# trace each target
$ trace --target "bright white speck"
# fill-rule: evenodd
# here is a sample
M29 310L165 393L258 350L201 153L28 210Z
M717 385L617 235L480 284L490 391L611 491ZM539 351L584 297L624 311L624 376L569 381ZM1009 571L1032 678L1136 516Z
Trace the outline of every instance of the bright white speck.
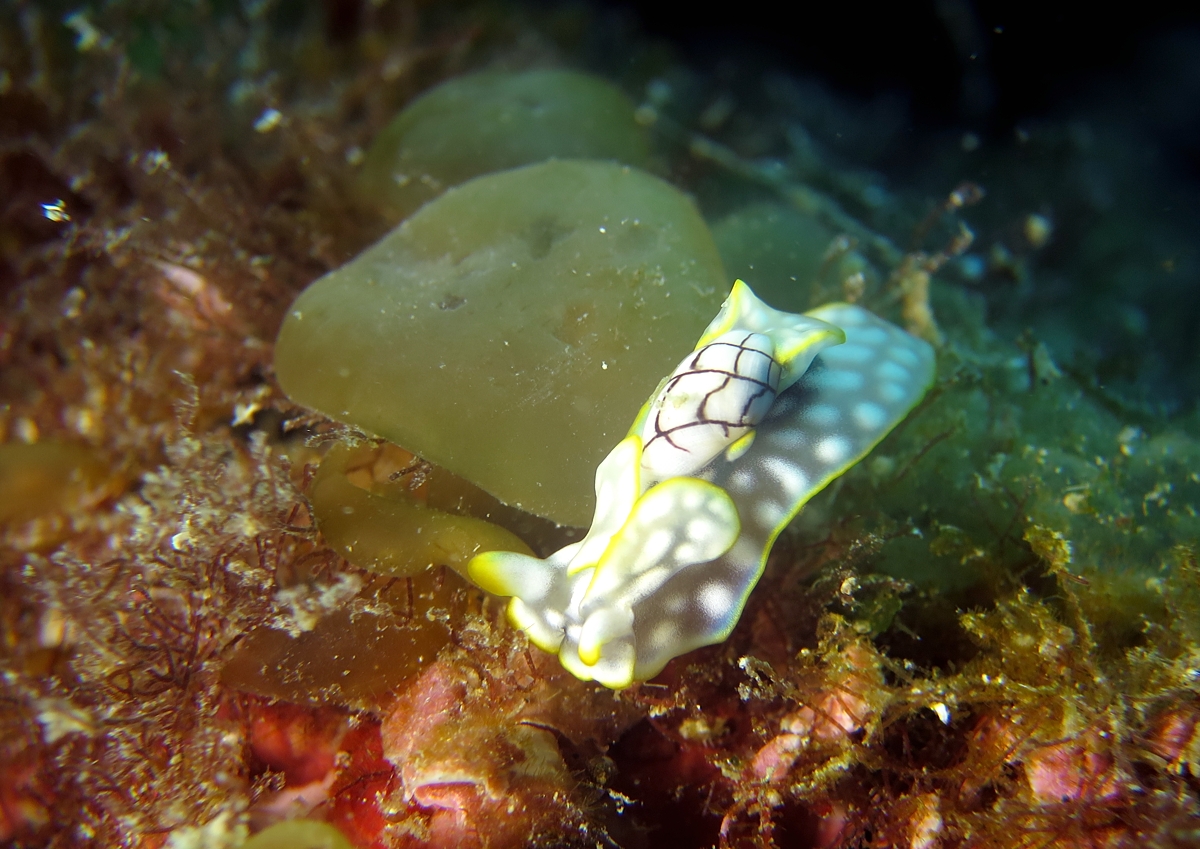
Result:
M82 11L76 11L66 16L63 20L64 24L76 33L76 48L81 52L87 52L97 47L106 48L112 45L112 39L101 32L88 20L86 12Z
M170 162L168 154L159 149L155 149L147 152L143 160L143 169L148 175L152 175L160 170L170 168Z
M70 215L66 210L65 203L62 199L58 199L51 203L42 203L41 206L45 218L56 223L62 223L72 220Z
M261 133L267 133L279 126L283 119L283 115L279 110L272 108L267 108L259 117L254 124L255 131Z

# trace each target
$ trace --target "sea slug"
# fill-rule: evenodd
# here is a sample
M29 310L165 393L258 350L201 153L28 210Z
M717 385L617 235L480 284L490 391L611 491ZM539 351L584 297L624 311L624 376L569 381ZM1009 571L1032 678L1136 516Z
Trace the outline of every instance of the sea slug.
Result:
M597 468L595 518L585 538L543 559L510 552L489 552L475 556L467 566L473 580L490 593L510 597L509 618L538 647L554 653L575 676L618 689L655 676L674 656L727 639L764 567L775 538L813 495L867 454L921 399L935 377L932 347L859 306L833 303L799 315L775 310L759 300L745 283L740 280L689 356L659 386L641 410L629 432Z

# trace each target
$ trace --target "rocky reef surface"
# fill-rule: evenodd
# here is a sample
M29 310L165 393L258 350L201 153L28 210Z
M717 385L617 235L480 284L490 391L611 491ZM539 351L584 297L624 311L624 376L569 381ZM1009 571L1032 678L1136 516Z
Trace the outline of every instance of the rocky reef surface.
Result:
M1193 846L1200 838L1200 498L1197 194L1163 139L1184 133L1195 86L1195 34L1160 37L1140 73L1071 109L991 132L916 126L896 99L861 100L757 60L702 66L603 7L414 2L115 2L8 4L0 8L0 843L23 847L822 846L1000 847ZM656 678L616 692L575 679L503 620L503 603L469 584L463 566L480 549L548 553L581 536L589 477L565 470L600 458L700 330L737 276L777 307L798 312L835 299L862 304L936 345L939 380L923 402L873 453L813 499L780 538L730 640L677 658ZM305 287L332 272L348 282L336 339L287 330Z

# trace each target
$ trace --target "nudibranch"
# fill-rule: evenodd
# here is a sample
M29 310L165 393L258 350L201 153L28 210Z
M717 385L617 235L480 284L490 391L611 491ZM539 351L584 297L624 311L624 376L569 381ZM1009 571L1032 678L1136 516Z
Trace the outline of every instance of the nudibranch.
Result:
M618 689L655 676L674 656L727 639L763 569L774 540L811 497L864 456L919 402L934 379L934 354L930 345L858 306L836 302L800 315L777 311L761 301L740 279L690 355L662 382L640 412L628 434L599 465L596 475L597 502L593 522L585 538L543 559L506 551L477 554L468 565L470 576L486 591L510 598L508 617L539 648L558 654L563 666L578 677Z

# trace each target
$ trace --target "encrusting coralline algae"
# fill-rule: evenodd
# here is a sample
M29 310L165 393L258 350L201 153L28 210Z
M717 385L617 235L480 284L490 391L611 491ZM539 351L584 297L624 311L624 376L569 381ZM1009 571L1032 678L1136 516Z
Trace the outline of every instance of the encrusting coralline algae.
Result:
M269 847L314 842L353 846L1093 846L1194 844L1198 809L1200 621L1200 450L1175 312L1186 315L1196 259L1160 200L1189 192L1127 156L1145 141L1099 116L1025 126L1015 141L924 137L935 161L891 178L845 162L888 142L886 114L779 73L695 71L597 10L411 5L393 0L359 8L156 4L10 4L0 14L0 841L21 846ZM537 79L556 80L546 98L590 90L625 147L599 153L647 170L695 216L686 269L649 253L638 286L689 278L700 308L613 417L613 432L591 439L582 489L664 375L689 352L736 277L789 313L849 300L937 345L937 379L922 402L868 456L815 496L778 538L729 638L668 661L659 675L616 692L575 677L503 619L503 606L462 577L481 540L544 557L581 539L581 531L517 509L465 467L456 476L338 409L305 410L275 382L273 341L298 293L378 240L392 224L359 184L376 136L418 95L471 73L570 68L593 74L523 78L480 105L500 115L507 90L536 114ZM634 300L610 323L548 283L531 307L566 353L647 326ZM531 253L571 241L547 219L518 234ZM425 307L452 319L472 303L451 284ZM465 418L503 415L481 395L451 399ZM425 388L397 398L421 429ZM528 387L546 386L547 363L530 361ZM433 173L421 192L454 198ZM503 144L529 156L518 126ZM569 447L578 434L543 426Z

